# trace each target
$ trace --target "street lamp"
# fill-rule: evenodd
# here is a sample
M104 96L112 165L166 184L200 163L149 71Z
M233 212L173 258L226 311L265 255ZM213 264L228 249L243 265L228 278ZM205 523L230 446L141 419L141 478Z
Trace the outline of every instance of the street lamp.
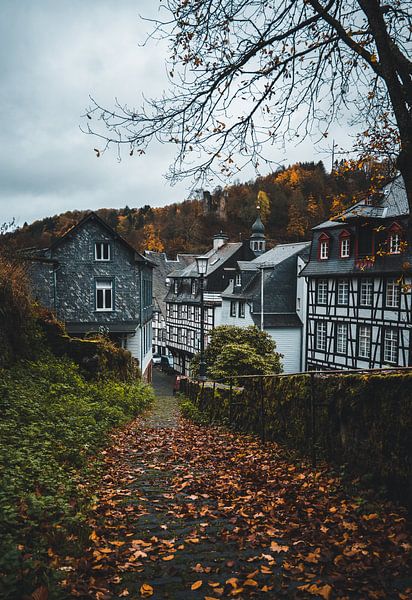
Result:
M208 258L207 256L196 256L197 269L200 279L199 283L200 295L200 352L199 375L199 380L206 380L206 365L204 352L205 342L204 319L204 280L206 272L207 272Z

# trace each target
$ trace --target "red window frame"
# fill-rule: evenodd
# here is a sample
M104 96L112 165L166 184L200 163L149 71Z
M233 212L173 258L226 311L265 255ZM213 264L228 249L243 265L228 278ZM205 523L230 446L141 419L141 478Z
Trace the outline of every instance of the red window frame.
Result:
M328 260L330 255L330 236L324 232L319 236L318 241L317 256L318 260ZM325 257L321 257L321 248L323 243L327 243L327 256Z
M342 259L350 258L350 242L351 234L348 230L344 230L340 233L339 238L339 257ZM343 256L342 253L342 243L345 239L349 241L349 253L347 256Z

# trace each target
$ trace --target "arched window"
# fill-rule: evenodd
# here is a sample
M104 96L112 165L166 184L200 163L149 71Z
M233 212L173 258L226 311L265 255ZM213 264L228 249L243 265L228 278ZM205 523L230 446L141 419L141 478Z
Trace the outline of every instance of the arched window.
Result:
M350 257L351 235L349 231L345 230L344 230L340 233L339 238L339 252L340 258L348 258Z
M318 245L318 259L321 260L326 260L329 258L330 252L330 236L324 232L319 236Z

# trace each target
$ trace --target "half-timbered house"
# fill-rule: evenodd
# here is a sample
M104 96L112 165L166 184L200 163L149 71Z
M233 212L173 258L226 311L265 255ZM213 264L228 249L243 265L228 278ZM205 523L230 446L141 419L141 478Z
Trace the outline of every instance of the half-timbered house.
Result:
M411 366L412 327L411 308L411 275L412 253L408 242L410 233L408 229L409 214L408 203L403 179L399 177L383 188L382 192L356 204L332 221L327 221L314 228L309 262L300 274L308 280L307 328L307 348L306 365L308 369L328 369L379 368L386 366Z
M165 298L168 291L167 281L170 273L184 268L195 261L195 255L189 254L178 254L176 259L169 259L164 252L146 251L143 254L154 264L153 275L153 319L152 323L153 329L153 353L161 356L168 355L169 351L167 347L166 305Z
M166 300L167 345L173 356L175 370L186 375L190 374L190 360L200 349L200 300L199 279L196 264L192 263L185 268L173 271L169 275L169 287ZM238 260L249 260L255 257L256 253L252 249L259 238L230 243L226 235L220 233L213 238L213 248L205 254L208 258L208 265L204 283L204 301L205 305L204 318L206 345L208 340L208 335L212 329L221 323L222 292L226 289L235 275L236 267ZM263 251L262 246L258 253Z
M102 219L97 214L90 212L64 235L56 239L50 247L26 255L30 265L29 273L34 297L47 308L53 311L58 319L64 323L69 334L78 337L93 333L103 333L130 352L139 362L143 377L150 380L152 349L152 263L137 251Z

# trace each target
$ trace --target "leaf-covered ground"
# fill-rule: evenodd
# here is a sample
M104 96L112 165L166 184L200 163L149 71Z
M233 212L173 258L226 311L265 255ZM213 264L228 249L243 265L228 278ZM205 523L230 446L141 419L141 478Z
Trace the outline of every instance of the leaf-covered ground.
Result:
M104 455L106 470L95 504L89 550L78 562L62 559L61 568L68 573L65 582L68 597L105 599L118 598L191 599L212 600L222 598L288 598L363 599L398 598L402 600L412 597L411 571L408 562L411 547L404 516L391 505L373 501L373 496L350 497L343 489L337 476L325 467L314 470L308 465L295 460L282 448L272 443L264 445L254 438L231 433L219 428L200 427L178 418L173 400L165 395L158 397L157 407L148 420L137 420L113 438L113 444Z

